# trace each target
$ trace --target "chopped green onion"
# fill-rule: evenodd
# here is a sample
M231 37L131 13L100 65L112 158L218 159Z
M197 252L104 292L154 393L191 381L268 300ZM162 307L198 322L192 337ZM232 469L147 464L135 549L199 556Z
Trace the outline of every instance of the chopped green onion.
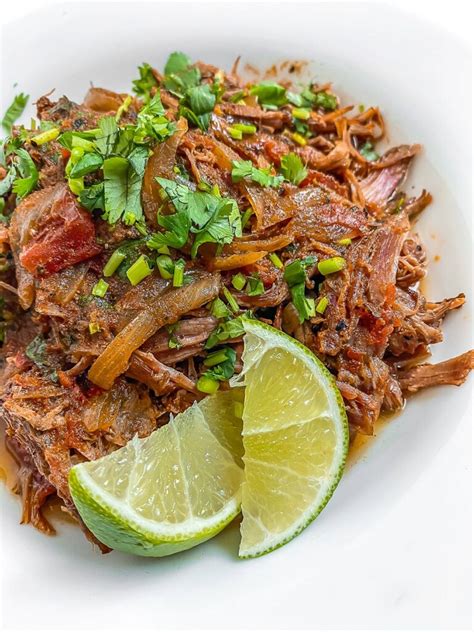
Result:
M103 274L106 278L112 276L126 257L126 255L117 248L112 254L104 267Z
M248 207L242 216L241 220L242 230L244 229L253 213L254 212L252 207Z
M232 127L228 127L227 130L230 136L235 139L240 140L241 140L243 135L241 130L236 129Z
M302 108L293 108L292 111L292 116L297 119L302 120L308 120L310 117L310 112L308 109Z
M203 375L198 380L196 384L197 389L201 392L208 394L212 394L216 393L219 389L219 382L209 376Z
M68 185L72 193L73 193L78 196L84 189L84 181L83 177L79 177L81 178L68 178Z
M183 259L179 259L174 265L173 280L173 287L181 287L184 282L184 274L185 262Z
M316 306L315 311L320 314L324 314L325 311L329 303L327 297L322 297L318 302Z
M348 246L352 244L352 242L351 238L345 238L338 240L337 244L344 246Z
M254 125L250 124L237 123L232 126L232 128L241 132L244 134L252 134L256 133L257 129L258 128Z
M280 258L276 253L269 253L269 255L268 256L271 261L278 269L282 269L283 267L283 263Z
M291 133L291 138L297 143L301 146L305 146L307 143L307 141L305 137L300 134L296 132L292 134Z
M170 256L164 254L157 257L156 261L159 272L162 278L168 280L173 278L174 270L175 268L174 263Z
M223 287L223 293L231 309L236 314L239 310L239 306L236 300L230 291L225 287Z
M344 258L336 256L319 262L318 265L318 269L321 274L325 276L339 271L345 268L346 262Z
M129 94L119 107L117 111L115 116L115 120L118 122L121 118L123 114L127 112L132 102L132 98Z
M235 289L239 291L240 291L244 288L246 281L246 277L242 273L238 273L232 277L232 284Z
M91 293L95 296L103 298L105 295L108 289L109 285L107 282L102 279L100 279L93 287Z
M59 135L61 131L57 128L52 128L41 133L31 138L31 142L36 145L39 146L48 142L55 140Z
M248 296L258 296L264 293L265 289L262 280L257 276L253 276L248 279L247 287L246 288L246 292Z
M305 272L305 268L301 261L302 260L296 260L286 266L284 272L284 279L290 287L296 284L305 282L306 278Z
M204 365L208 367L212 367L217 365L228 360L227 349L221 349L211 353L207 356L203 362Z
M95 322L90 322L89 325L89 331L91 335L92 335L99 332L101 329L99 324Z
M127 277L132 285L135 286L152 273L152 270L149 266L147 260L144 255L141 255L128 269L126 272Z
M216 298L211 305L211 313L214 317L219 319L227 317L230 315L230 311L225 304L220 298Z
M236 401L234 403L234 415L239 418L242 418L244 409L244 405L242 402Z
M161 246L156 249L159 254L163 254L170 255L170 251L167 245L162 245L164 246Z
M359 104L358 108L360 113L363 113L365 109L365 106L363 104Z

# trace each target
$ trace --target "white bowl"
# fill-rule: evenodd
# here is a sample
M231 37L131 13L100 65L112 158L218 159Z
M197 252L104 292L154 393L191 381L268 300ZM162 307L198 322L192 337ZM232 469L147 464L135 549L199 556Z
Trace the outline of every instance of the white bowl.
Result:
M59 537L47 538L28 526L19 526L19 503L2 488L0 492L4 625L8 628L60 629L187 628L358 628L469 628L470 454L470 386L431 389L415 397L344 477L334 497L317 521L292 543L266 557L246 562L237 561L238 530L235 526L208 543L179 556L158 560L141 559L113 553L102 557L74 527L59 524ZM408 188L429 188L435 200L417 224L429 252L430 266L427 293L436 300L465 291L469 302L462 310L449 316L444 326L445 342L432 348L435 361L458 354L472 346L472 220L470 204L469 101L468 86L469 55L455 39L436 27L379 4L203 4L77 3L47 9L4 29L3 106L21 89L35 98L53 89L80 101L90 84L128 90L138 64L146 60L160 69L170 51L180 49L197 58L229 68L237 55L262 68L285 58L310 60L312 72L320 81L333 80L335 90L354 103L379 104L388 122L390 142L421 142L426 150L417 160Z

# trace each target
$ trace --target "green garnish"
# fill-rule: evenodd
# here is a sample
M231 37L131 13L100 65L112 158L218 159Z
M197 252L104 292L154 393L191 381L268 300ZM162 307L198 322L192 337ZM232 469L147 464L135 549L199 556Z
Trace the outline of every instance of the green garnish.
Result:
M71 162L73 155L79 148L74 148L70 160L72 166L68 175L73 178L78 178L98 170L104 162L102 156L94 152L84 154L75 163Z
M228 127L227 130L230 136L235 139L237 140L241 140L243 136L242 131L236 129L232 127Z
M344 246L348 246L352 244L352 239L350 238L343 238L337 241L338 244Z
M242 216L241 223L242 227L242 231L244 229L253 213L254 212L252 207L248 207L245 211Z
M15 96L12 102L6 111L1 122L3 129L9 134L15 122L22 114L28 102L29 96L23 93L19 93L21 94Z
M13 192L17 194L18 197L23 198L27 196L37 185L39 177L38 171L34 162L27 151L21 148L14 151L18 158L16 162L16 167L18 172L21 177L15 179L12 186Z
M128 112L128 110L132 102L132 98L129 94L119 107L116 113L115 118L115 119L118 123L122 117L124 113Z
M164 279L169 280L173 278L174 270L174 263L172 259L169 255L163 254L158 256L156 260L158 269L161 277Z
M98 333L101 329L100 325L96 322L90 322L89 325L89 331L91 335Z
M241 132L243 134L255 134L257 130L256 126L252 124L246 124L238 123L233 125L231 129L237 130Z
M165 195L174 206L176 213L166 215L159 212L158 219L159 225L164 228L164 232L154 234L148 243L151 248L166 246L179 249L185 245L191 235L195 235L191 250L191 257L196 257L199 247L205 243L228 244L236 237L241 236L241 223L239 210L235 200L228 198L222 198L212 193L193 191L186 186L173 181L162 178L156 178Z
M308 120L310 117L310 110L305 108L293 108L292 111L292 116L297 119L302 120Z
M207 131L213 110L216 103L216 96L212 91L208 84L204 85L199 85L188 89L185 94L180 103L179 113L203 131Z
M264 293L265 289L264 288L263 282L258 275L254 274L248 278L246 289L247 296L258 296Z
M241 291L244 287L246 283L246 277L242 273L238 273L232 277L232 284L235 289L239 291Z
M32 144L39 146L54 140L59 136L60 132L59 128L51 128L51 129L44 131L37 135L31 138Z
M298 144L301 146L305 146L307 143L307 141L305 137L299 133L297 132L295 132L290 135L293 140Z
M126 254L119 249L116 249L112 254L104 267L103 272L104 277L111 277L119 267L126 257Z
M264 187L272 187L276 188L280 186L283 181L283 176L273 175L270 173L270 169L260 169L254 166L250 160L232 160L232 171L231 173L233 182L238 182L244 179L253 181Z
M143 147L136 147L127 159L119 156L108 158L103 162L104 184L104 200L105 204L103 218L112 224L122 219L128 224L132 224L143 217L141 201L141 193L142 181L148 156L148 150Z
M184 282L184 277L185 261L182 259L177 260L174 265L173 278L173 287L181 287Z
M316 263L316 257L310 256L303 259L294 261L285 267L284 275L284 279L289 286L293 304L298 312L299 322L301 323L315 315L315 303L314 299L306 297L305 292L306 268Z
M286 104L287 100L286 89L280 84L272 82L264 82L254 85L250 89L250 94L257 97L260 104L265 107L273 107L277 108Z
M216 393L219 389L219 382L205 374L198 379L196 383L196 387L199 391L210 395Z
M320 298L316 306L315 311L320 314L323 315L330 301L326 298L328 297L323 297L321 298Z
M214 317L219 319L229 317L231 312L225 304L221 299L217 297L211 304L211 313Z
M210 349L226 340L238 338L245 333L242 323L241 316L222 323L212 332L205 344L205 349ZM247 312L244 316L252 317L251 312Z
M295 185L299 185L307 176L308 172L299 156L291 152L282 157L280 171L284 178Z
M231 309L236 314L239 310L239 306L236 300L230 291L225 287L223 287L223 293Z
M234 373L235 368L236 356L235 350L230 347L224 347L209 354L203 362L204 366L211 367L201 376L218 381L225 381L231 378Z
M320 273L325 276L333 273L338 272L345 268L346 264L346 260L342 257L337 256L323 260L318 263L318 269Z
M107 282L102 279L100 279L93 287L90 293L94 296L102 298L104 297L108 289L109 285Z
M380 156L379 155L375 150L373 145L370 141L366 141L366 143L361 148L359 153L370 162L378 160Z
M165 66L164 71L165 76L164 83L166 89L182 98L190 88L196 86L200 83L201 77L199 69L191 65L191 61L188 56L181 52L174 52L169 57Z
M280 258L276 253L269 253L268 257L273 264L279 269L282 269L283 267L283 263Z
M25 350L25 354L29 360L30 360L50 379L56 383L58 380L56 369L52 367L50 357L47 350L47 344L43 336L37 335L27 346Z
M133 81L133 91L146 102L150 101L152 88L158 88L158 83L152 71L152 68L147 62L138 67L139 73L139 78Z
M147 260L143 254L132 265L126 272L127 277L132 285L135 286L152 273L152 269L150 268Z

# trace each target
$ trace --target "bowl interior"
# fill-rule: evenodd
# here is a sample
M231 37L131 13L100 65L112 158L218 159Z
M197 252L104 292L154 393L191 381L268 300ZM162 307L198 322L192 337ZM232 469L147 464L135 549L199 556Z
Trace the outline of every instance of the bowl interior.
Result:
M94 4L92 10L79 3L48 8L3 30L2 100L4 107L20 89L35 98L55 88L56 98L63 94L80 101L90 84L128 91L139 64L146 60L161 69L169 52L179 48L194 57L229 69L237 55L260 69L286 59L309 60L309 74L324 82L330 80L346 102L379 105L386 119L391 143L421 142L425 149L415 163L406 191L428 189L435 199L416 225L427 248L430 264L425 290L433 301L465 291L468 304L445 321L445 341L432 349L436 361L458 354L472 346L472 245L470 217L470 154L464 135L470 127L466 75L470 60L460 45L443 32L384 6L359 4L221 4L149 3ZM358 533L385 518L423 471L435 466L437 455L469 411L469 389L445 387L421 393L386 427L361 460L347 471L334 497L319 519L289 546L257 561L237 562L238 528L235 524L213 541L179 556L158 561L137 559L114 553L102 558L74 527L60 523L58 538L46 538L28 527L18 527L19 505L2 487L0 491L5 566L8 570L8 595L33 590L36 603L46 602L54 592L74 614L77 627L107 627L112 620L128 626L138 619L145 627L159 621L162 626L214 627L216 621L237 627L265 625L268 620L298 627L308 626L307 610L285 612L285 599L308 593L308 587L338 586L343 547ZM345 618L320 603L320 622L344 626ZM235 590L249 605L239 614L235 607ZM6 623L11 623L19 617L5 600ZM28 626L37 614L24 611L20 617ZM449 76L449 86L456 86L456 99L446 85ZM48 619L49 629L62 625ZM397 46L388 44L397 32ZM47 571L48 582L37 581Z

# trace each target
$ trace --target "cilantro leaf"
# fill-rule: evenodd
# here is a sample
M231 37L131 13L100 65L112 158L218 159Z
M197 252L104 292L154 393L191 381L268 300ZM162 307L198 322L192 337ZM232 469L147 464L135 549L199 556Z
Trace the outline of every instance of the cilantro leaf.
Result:
M206 376L219 381L225 381L231 378L235 371L236 355L236 351L230 347L223 347L223 348L215 352L226 356L226 359L218 364L207 370L204 374Z
M176 210L176 214L170 215L159 214L158 219L159 225L167 230L163 233L156 233L149 242L150 247L157 248L166 245L175 248L182 248L187 241L191 232L195 235L191 253L192 257L196 256L199 248L202 244L210 242L220 244L230 243L235 236L241 236L242 232L240 214L237 204L235 200L218 197L206 192L193 191L186 186L164 178L155 178Z
M375 150L373 144L369 141L367 141L362 147L360 150L360 154L364 157L369 161L373 161L378 160L380 156L379 155Z
M310 86L306 86L300 93L287 92L287 96L288 102L299 108L312 108L321 107L327 110L334 110L337 106L337 98L333 95L324 91L314 92Z
M100 119L98 123L100 131L97 135L95 142L95 145L100 154L106 158L110 156L113 152L119 135L119 128L114 116L107 116Z
M279 107L287 103L287 98L286 89L280 84L272 82L264 82L254 85L250 89L250 94L256 96L260 104L264 106L268 106Z
M316 263L317 259L313 256L309 256L303 259L298 259L286 266L284 273L284 279L289 286L293 304L298 312L299 322L302 323L315 315L315 303L314 299L306 297L305 292L306 268Z
M16 179L13 183L13 192L17 194L21 198L26 197L37 185L39 177L38 171L34 162L28 152L25 149L21 148L14 151L18 157L18 160L16 164L18 171L21 177Z
M111 224L122 218L127 224L132 224L141 219L143 215L141 203L141 188L148 152L147 148L137 147L127 159L120 156L116 156L106 159L103 164L104 180L104 218Z
M162 104L159 94L156 94L142 110L138 113L136 126L133 135L133 142L142 144L155 139L161 142L174 133L176 127L174 123L168 120L165 116L165 110Z
M6 195L10 189L15 179L16 173L14 167L10 167L6 175L0 182L0 197Z
M191 256L195 257L200 246L205 243L216 243L221 245L231 243L234 238L242 236L241 218L237 203L232 199L221 198L214 212L206 224L201 230L197 232L191 251Z
M284 178L295 185L299 185L307 176L308 172L299 156L291 152L282 157L280 171Z
M85 188L80 192L79 197L79 201L81 205L91 211L96 209L103 210L105 209L104 192L104 184L105 183L101 182Z
M1 122L2 126L7 133L10 133L14 123L22 114L28 102L29 96L23 93L19 93L21 94L15 96L12 102L6 111Z
M93 152L89 152L84 154L72 168L69 175L72 178L78 178L93 172L97 170L102 166L103 162L103 157L97 153Z
M180 113L192 123L204 131L208 129L211 117L216 101L216 94L212 92L208 84L205 85L195 86L189 89L182 100L180 106Z
M275 176L270 174L270 169L262 169L256 168L250 160L242 161L234 160L232 163L232 171L231 173L233 182L238 182L244 179L253 181L265 187L274 187L276 188L280 186L284 179L282 175Z
M201 74L198 68L191 65L191 61L188 56L180 52L175 52L170 55L164 69L165 76L164 81L164 86L171 92L181 98L185 96L186 92L191 88L199 85L201 78Z
M191 64L191 59L184 53L177 51L170 54L166 63L164 70L165 75L169 75L178 73L188 69Z
M153 87L158 87L158 83L151 67L149 63L144 63L138 67L139 74L139 78L132 82L134 93L146 102L150 101L151 91Z

